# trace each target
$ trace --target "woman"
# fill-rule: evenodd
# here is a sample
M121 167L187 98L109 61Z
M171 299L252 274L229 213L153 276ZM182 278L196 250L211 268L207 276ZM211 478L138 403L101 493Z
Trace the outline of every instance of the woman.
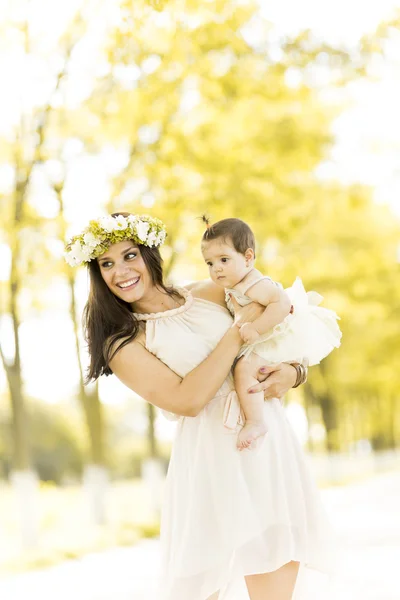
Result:
M287 421L278 397L303 379L304 368L282 364L256 389L264 389L270 401L264 404L270 431L261 446L254 452L238 452L236 448L239 408L231 377L231 366L242 343L238 325L256 318L262 309L254 305L238 308L234 321L225 307L223 290L209 281L196 283L185 289L172 289L164 285L159 247L166 237L162 222L150 217L116 213L90 223L81 235L75 236L67 247L66 259L73 265L85 263L89 266L91 289L84 315L85 328L90 354L89 380L112 372L126 385L148 401L166 411L180 416L169 468L161 529L165 574L165 598L169 600L226 600L234 598L244 577L251 600L291 600L300 563L323 568L324 519L317 493L305 467L301 450Z

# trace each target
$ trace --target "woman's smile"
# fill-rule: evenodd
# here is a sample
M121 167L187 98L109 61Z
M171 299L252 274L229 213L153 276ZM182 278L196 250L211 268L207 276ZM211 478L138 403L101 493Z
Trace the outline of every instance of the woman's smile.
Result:
M125 291L128 290L132 289L136 286L140 279L140 276L138 276L124 281L116 284L119 288Z

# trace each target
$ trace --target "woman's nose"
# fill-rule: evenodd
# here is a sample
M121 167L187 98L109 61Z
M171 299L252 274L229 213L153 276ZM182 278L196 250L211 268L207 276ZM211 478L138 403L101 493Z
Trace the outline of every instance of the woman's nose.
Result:
M117 263L116 268L116 272L118 276L122 276L128 273L132 273L132 269L126 264L123 263L119 265Z

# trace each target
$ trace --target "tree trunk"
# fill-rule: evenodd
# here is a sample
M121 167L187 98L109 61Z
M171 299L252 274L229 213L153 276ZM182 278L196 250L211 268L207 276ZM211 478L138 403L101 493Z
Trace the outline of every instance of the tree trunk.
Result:
M326 448L328 452L338 451L340 447L338 415L336 403L334 398L330 392L329 383L327 379L327 374L329 367L329 358L319 364L319 370L323 381L323 385L318 398L322 413L323 420L326 431Z
M330 452L339 450L339 443L338 426L337 411L334 399L328 392L326 392L318 398L321 407L323 419L327 435L326 440L326 449Z
M314 395L312 392L311 386L307 382L304 386L304 395L303 395L306 415L307 417L308 427L307 448L309 452L314 452L314 441L310 435L309 436L310 427L313 425L311 415L312 413L311 408L313 404L314 399Z
M12 438L13 442L12 463L12 469L10 475L10 479L19 511L19 523L21 538L22 549L33 549L37 544L39 525L37 505L38 487L38 479L36 473L31 468L31 460L28 436L27 417L24 404L23 386L18 352L12 365L8 365L2 353L3 364L6 372L12 408Z
M156 439L155 430L155 419L156 415L154 406L150 403L147 404L148 416L148 453L151 458L158 458L159 456L158 448Z
M6 371L12 408L12 427L13 451L13 469L19 471L23 471L30 468L30 456L27 432L27 418L24 404L23 389L20 369L16 364L9 366L6 363L4 366Z
M30 456L27 435L27 419L24 404L24 399L21 369L19 334L18 298L20 287L20 277L17 267L20 254L20 239L19 235L22 218L23 197L16 193L15 197L13 229L11 233L11 241L12 257L10 278L8 311L11 317L14 342L14 355L10 362L6 360L2 351L1 355L8 382L12 411L12 431L14 448L13 455L13 468L17 470L24 470L30 467Z
M102 466L106 464L104 445L104 429L103 408L99 397L98 386L97 382L92 391L88 392L84 386L81 387L80 394L81 403L83 408L86 422L89 439L89 449L90 463Z
M33 162L27 166L23 164L21 157L16 155L16 185L14 193L13 218L9 234L10 245L12 255L8 306L6 310L11 318L14 342L14 353L11 359L7 360L0 345L0 354L7 377L12 413L12 420L11 424L13 445L12 460L11 480L17 502L20 508L19 518L22 546L29 549L36 545L38 534L38 522L36 509L37 481L37 476L31 469L31 460L28 436L28 427L21 368L20 345L19 334L20 318L18 312L18 300L21 284L21 274L18 268L21 251L21 239L20 234L24 218L23 211L26 198L26 192L33 167Z
M396 398L394 394L393 394L387 399L387 403L383 403L382 410L387 412L386 428L386 446L388 449L392 449L396 448Z
M84 413L89 439L89 450L90 462L99 466L104 466L105 462L104 441L104 426L102 406L99 397L97 381L91 392L88 392L84 384L84 377L83 368L80 351L79 334L79 330L76 307L75 284L75 274L70 267L68 275L68 280L70 291L70 315L73 325L79 373L79 398Z
M391 400L391 408L390 412L391 412L390 418L391 428L391 438L393 442L393 449L397 448L398 444L398 412L397 408L398 404L398 398L394 393Z
M103 525L106 521L106 497L109 479L105 464L104 435L104 426L102 406L99 396L97 381L91 392L88 392L84 384L83 368L80 351L78 322L76 308L75 283L75 274L70 267L68 273L68 279L70 290L70 316L73 324L78 365L79 369L79 398L84 414L89 441L89 462L85 467L83 479L84 486L89 502L90 516L95 525Z

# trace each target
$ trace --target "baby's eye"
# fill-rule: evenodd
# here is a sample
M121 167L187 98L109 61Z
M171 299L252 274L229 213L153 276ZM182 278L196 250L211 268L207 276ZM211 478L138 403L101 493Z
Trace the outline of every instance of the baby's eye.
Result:
M226 262L230 259L226 258L222 258L221 260L222 262Z
M207 264L207 266L211 267L212 265L212 263L210 262L205 263Z

